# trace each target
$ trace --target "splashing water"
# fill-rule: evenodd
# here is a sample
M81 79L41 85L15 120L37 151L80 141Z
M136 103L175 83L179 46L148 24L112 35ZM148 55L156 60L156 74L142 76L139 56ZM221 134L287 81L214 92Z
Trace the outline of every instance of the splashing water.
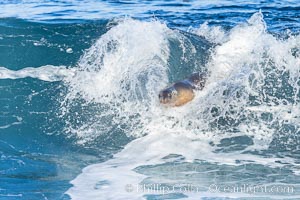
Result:
M174 63L174 48L171 44L174 40L195 51L196 44L184 34L177 31L168 29L165 25L157 21L145 22L129 19L122 20L98 40L82 57L78 63L79 69L75 76L65 80L70 89L63 102L63 116L73 116L72 111L80 104L84 112L94 115L80 121L84 113L78 114L78 125L69 127L80 139L82 143L95 138L100 134L106 134L118 128L129 136L140 137L129 144L112 159L104 163L89 166L71 183L75 186L66 192L74 199L101 198L115 198L115 193L119 194L118 199L139 199L143 197L151 199L153 194L139 191L126 192L126 186L136 186L142 183L162 183L166 185L173 185L179 182L190 182L205 189L218 175L208 173L206 165L219 163L218 171L227 166L231 168L229 174L249 172L246 166L255 165L276 170L282 168L286 168L296 175L299 170L296 156L279 157L277 146L283 142L285 148L279 150L283 152L292 147L295 156L300 147L297 140L280 141L281 137L296 138L299 133L299 50L300 37L290 35L285 39L277 38L266 31L266 26L261 13L256 13L245 23L238 25L228 32L219 27L209 27L205 24L191 31L216 44L212 51L206 49L211 55L207 57L205 66L194 66L189 70L194 71L204 68L211 73L206 88L198 92L196 98L186 106L171 109L160 106L157 99L157 92L168 84L168 70L173 70L169 63ZM203 161L201 165L208 175L182 167L188 164L189 168L197 167ZM162 173L170 168L170 162L181 167L171 172L175 177ZM173 195L195 198L194 194L180 191ZM182 53L181 64L189 58L185 48L181 48ZM247 181L249 177L239 180L228 178L228 182L232 181L236 183ZM183 173L195 173L196 179L191 176L179 176ZM269 184L268 178L259 182ZM202 189L203 194L207 196L215 196L208 194ZM259 180L251 178L254 183ZM287 184L283 181L278 183Z
M69 88L69 92L63 103L64 115L72 114L72 108L76 107L77 101L85 101L82 105L83 109L87 109L93 104L99 105L99 108L93 112L94 120L82 121L82 126L75 128L76 134L80 134L84 140L92 139L99 134L103 134L114 128L125 130L126 134L135 135L144 135L143 130L147 121L151 120L158 110L157 93L168 81L167 74L167 65L169 53L167 35L170 30L163 24L156 21L149 23L129 19L122 21L116 26L112 28L104 35L83 55L78 64L78 70L75 76L65 80ZM136 128L141 132L134 132Z

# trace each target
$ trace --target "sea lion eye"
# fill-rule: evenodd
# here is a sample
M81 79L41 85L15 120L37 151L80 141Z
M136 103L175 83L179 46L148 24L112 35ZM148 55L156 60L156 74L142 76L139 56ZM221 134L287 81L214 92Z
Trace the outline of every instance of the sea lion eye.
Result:
M177 91L175 90L172 91L172 96L175 96L177 93Z

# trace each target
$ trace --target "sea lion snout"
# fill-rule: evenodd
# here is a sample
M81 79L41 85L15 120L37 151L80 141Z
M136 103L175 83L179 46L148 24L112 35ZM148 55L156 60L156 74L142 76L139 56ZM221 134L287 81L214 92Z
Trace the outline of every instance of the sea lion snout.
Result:
M177 92L175 88L171 87L165 89L161 91L160 90L159 96L159 100L161 104L171 104L175 102L176 100Z

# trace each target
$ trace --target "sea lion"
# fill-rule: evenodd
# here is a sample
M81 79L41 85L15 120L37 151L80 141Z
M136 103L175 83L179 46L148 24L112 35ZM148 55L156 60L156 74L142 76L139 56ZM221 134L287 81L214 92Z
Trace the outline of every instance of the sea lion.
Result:
M183 80L179 81L164 89L159 93L159 100L161 104L172 106L181 106L185 104L193 99L195 95L193 90L201 90L204 88L206 80L206 73L193 73L190 77Z

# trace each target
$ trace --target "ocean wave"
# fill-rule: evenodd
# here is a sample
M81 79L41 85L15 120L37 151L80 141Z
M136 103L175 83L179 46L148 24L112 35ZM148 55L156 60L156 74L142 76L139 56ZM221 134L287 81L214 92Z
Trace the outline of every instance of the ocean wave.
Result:
M247 166L257 165L259 169L274 171L277 176L282 168L289 168L288 176L295 176L299 170L297 163L297 157L293 157L292 153L285 157L278 156L276 151L277 145L286 147L279 151L298 148L297 141L291 139L299 136L299 68L299 57L298 53L300 37L291 35L286 39L280 39L267 32L262 13L257 12L248 21L228 31L204 25L197 29L191 30L191 34L170 29L164 24L158 21L146 22L130 19L122 20L105 34L83 55L78 64L80 73L68 78L65 83L69 89L62 103L62 118L78 122L67 121L67 132L74 134L81 144L94 140L100 135L122 132L128 136L138 138L125 146L123 150L107 162L89 166L71 183L75 185L66 192L74 199L100 198L131 199L147 198L152 192L126 192L126 184L137 185L145 182L154 184L158 182L165 184L174 185L173 178L163 174L164 170L168 171L168 160L164 159L173 155L179 155L178 166L184 166L195 167L199 161L218 165L230 168L228 182L239 183L247 181L249 177L245 176L238 180L234 179L235 173L249 172ZM196 99L183 107L167 108L160 106L157 97L158 91L173 80L179 79L191 71L208 70L210 76L204 90L197 92ZM214 179L197 172L198 178L192 183L204 188L208 187L211 181L201 182L202 179ZM177 181L188 182L193 180L182 175L180 170L173 172L183 176ZM76 116L72 115L80 103L81 110ZM158 171L148 174L151 167L158 167ZM281 198L280 194L274 194L273 198ZM269 184L268 179L263 179L263 184ZM214 196L203 191L201 195ZM249 175L254 182L258 181L255 177ZM185 192L180 193L186 197L190 195ZM194 34L202 36L196 39ZM219 177L216 173L210 176ZM89 114L87 118L81 116ZM204 49L198 48L205 45ZM287 140L281 140L283 136ZM287 184L283 181L278 183ZM119 196L115 197L116 192Z

